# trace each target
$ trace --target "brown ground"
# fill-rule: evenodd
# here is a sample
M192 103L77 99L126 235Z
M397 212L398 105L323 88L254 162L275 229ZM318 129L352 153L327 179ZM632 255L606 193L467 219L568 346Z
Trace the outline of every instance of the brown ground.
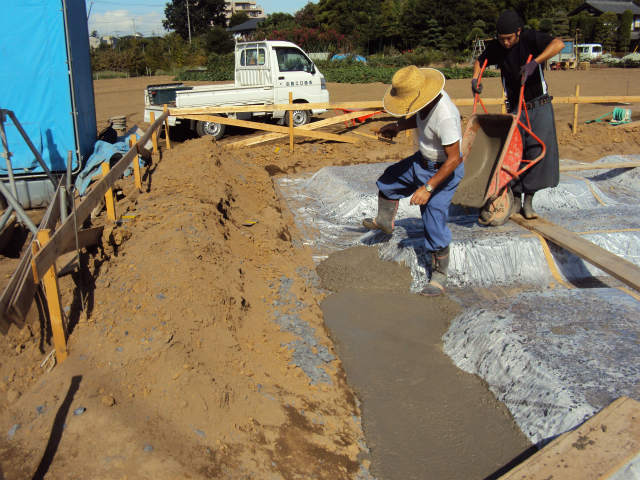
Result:
M124 197L118 202L118 212L126 212L124 224L106 232L102 248L82 256L86 274L61 277L62 299L70 317L69 359L46 374L39 365L51 348L37 320L21 330L13 327L0 345L0 433L0 466L6 478L72 478L352 478L369 459L362 452L361 412L339 359L328 361L324 368L330 382L311 384L306 372L292 365L291 343L300 337L281 327L284 318L293 318L313 329L316 344L308 345L313 355L326 348L335 354L319 305L323 297L313 284L311 252L295 241L297 233L290 214L274 190L271 176L315 170L323 166L395 160L412 150L412 139L404 137L395 146L369 141L363 146L299 142L292 156L281 142L238 151L224 150L223 145L247 133L238 132L216 144L205 138L184 141L154 160L149 193L134 194L130 178L121 182ZM556 109L561 157L589 161L611 153L639 153L640 131L628 132L601 124L581 126L578 138L571 137L572 107ZM640 95L637 70L610 69L587 72L549 72L550 91L557 96L571 95L579 82L584 95ZM95 81L98 128L111 116L126 114L129 126L141 122L144 85L169 78ZM330 85L332 101L369 100L381 97L386 85ZM614 108L613 106L581 106L581 121L592 119ZM468 96L468 80L448 82L447 89L453 98ZM498 80L488 78L485 96L497 96ZM477 442L491 442L491 432L478 432ZM367 132L380 125L380 120L359 128ZM9 266L2 275L11 275L13 260L0 262ZM86 409L80 416L72 413L81 406Z

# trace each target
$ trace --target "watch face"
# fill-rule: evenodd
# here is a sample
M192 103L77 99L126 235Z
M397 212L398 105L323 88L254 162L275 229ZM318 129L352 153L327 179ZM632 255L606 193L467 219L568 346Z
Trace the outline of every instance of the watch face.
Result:
M432 192L433 190L434 189L430 186L432 185L426 184L425 187L427 191L428 192Z

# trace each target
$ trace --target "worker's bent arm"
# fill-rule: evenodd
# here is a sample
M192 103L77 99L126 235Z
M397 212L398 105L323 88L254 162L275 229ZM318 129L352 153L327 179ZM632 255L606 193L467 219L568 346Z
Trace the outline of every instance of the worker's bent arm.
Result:
M477 79L479 76L481 69L481 67L478 59L477 58L474 62L473 71L473 77L471 78Z
M414 115L409 118L401 118L397 121L393 123L387 124L380 128L381 129L377 132L384 137L388 138L392 138L398 135L399 132L404 130L417 128L416 115Z
M555 36L547 46L534 60L539 64L540 64L549 59L560 52L565 46L564 42L559 38Z
M427 182L433 189L435 191L441 183L451 176L462 161L460 154L460 142L458 141L453 144L444 146L444 149L447 156L447 159L432 178ZM411 198L410 204L417 205L422 205L427 203L431 197L432 193L427 192L425 186L420 186L416 191Z

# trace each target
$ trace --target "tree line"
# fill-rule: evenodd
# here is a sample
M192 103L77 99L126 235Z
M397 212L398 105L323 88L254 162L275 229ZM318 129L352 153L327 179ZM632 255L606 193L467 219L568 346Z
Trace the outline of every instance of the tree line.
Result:
M605 50L625 52L629 49L632 15L630 10L619 16L609 12L596 18L584 12L570 18L567 14L582 4L582 0L456 0L361 0L320 0L316 3L310 2L294 14L274 13L261 22L252 39L279 39L293 41L307 51L347 52L368 55L380 54L391 55L419 49L445 53L452 59L469 57L475 39L491 38L494 34L496 18L503 9L512 8L519 12L527 27L538 29L562 37L577 38L580 43L602 43ZM115 49L102 47L92 52L94 70L126 71L133 76L151 72L170 72L190 66L205 65L212 54L223 54L233 51L234 41L228 31L224 0L189 0L189 16L185 0L171 0L166 4L164 26L173 33L157 38L122 38ZM234 26L248 19L245 14L235 14L230 23Z

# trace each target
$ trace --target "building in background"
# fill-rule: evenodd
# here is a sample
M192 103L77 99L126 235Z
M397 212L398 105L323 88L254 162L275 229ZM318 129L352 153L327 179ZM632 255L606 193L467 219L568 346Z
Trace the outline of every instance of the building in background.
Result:
M586 0L584 3L572 11L568 13L569 17L576 15L584 11L594 16L599 16L606 12L610 12L615 13L618 17L628 10L632 12L633 16L631 27L631 41L637 44L640 39L640 6L630 0Z
M225 1L225 15L228 21L234 13L243 12L247 14L250 19L257 18L265 18L264 9L253 1Z

